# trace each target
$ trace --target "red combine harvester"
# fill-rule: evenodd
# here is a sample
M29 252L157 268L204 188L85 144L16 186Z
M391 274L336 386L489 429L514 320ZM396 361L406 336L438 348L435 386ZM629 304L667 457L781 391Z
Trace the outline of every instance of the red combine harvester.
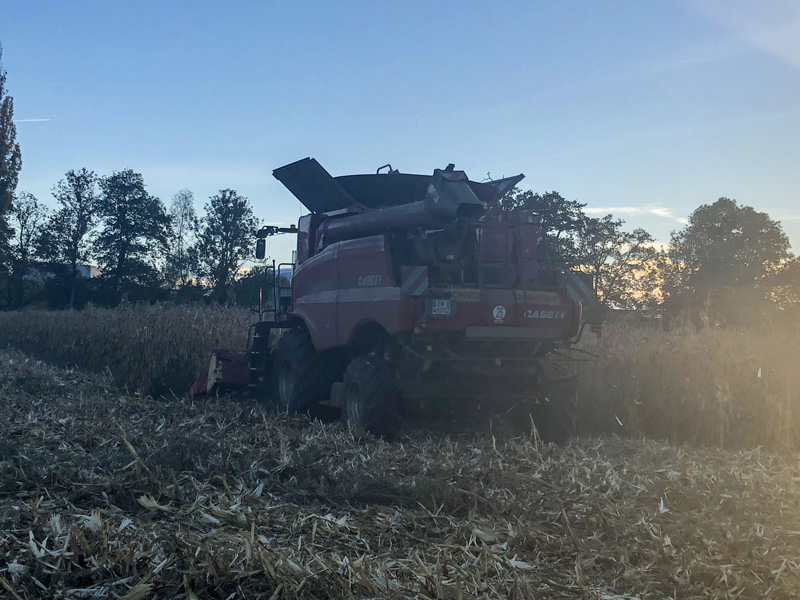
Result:
M502 212L497 202L525 176L477 183L451 165L430 175L401 174L387 165L374 174L333 177L315 160L307 158L274 170L274 174L310 212L291 228L263 227L257 234L257 258L264 259L267 237L280 233L297 234L296 263L267 267L268 283L259 290L258 316L247 353L213 352L208 378L195 384L195 393L248 384L256 397L268 399L289 413L339 411L342 420L357 428L390 438L397 431L404 413L442 402L478 401L504 411L516 406L532 416L543 439L560 440L569 434L570 403L544 393L552 356L570 348L582 331L582 304L595 302L592 290L576 275L566 272L550 251L539 216L527 211Z

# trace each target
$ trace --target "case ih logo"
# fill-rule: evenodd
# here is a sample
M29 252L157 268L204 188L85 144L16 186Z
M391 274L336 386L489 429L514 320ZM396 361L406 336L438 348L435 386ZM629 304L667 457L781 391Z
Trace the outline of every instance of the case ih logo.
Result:
M530 319L565 319L565 311L529 310L524 311L524 317Z

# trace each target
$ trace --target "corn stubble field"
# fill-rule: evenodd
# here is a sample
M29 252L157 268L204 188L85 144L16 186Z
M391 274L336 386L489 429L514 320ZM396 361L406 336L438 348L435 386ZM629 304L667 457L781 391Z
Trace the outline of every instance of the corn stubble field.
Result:
M18 349L0 350L0 596L12 598L599 598L800 598L800 411L797 406L798 333L717 330L662 332L654 328L614 325L601 340L586 339L586 348L603 356L597 363L579 363L581 436L563 447L543 445L533 437L504 438L490 433L434 433L416 427L396 442L356 439L342 427L278 415L251 399L187 399L181 394L158 395L190 383L212 346L244 346L248 315L242 311L153 307L61 313L27 312L0 315L0 339L13 340Z

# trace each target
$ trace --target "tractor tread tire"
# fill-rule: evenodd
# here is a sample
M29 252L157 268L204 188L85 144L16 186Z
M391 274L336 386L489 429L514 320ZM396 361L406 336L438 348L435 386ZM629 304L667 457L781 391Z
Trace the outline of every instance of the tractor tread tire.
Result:
M344 404L341 411L342 419L357 435L367 432L386 439L392 439L398 432L400 425L400 412L399 391L396 386L393 373L385 359L376 355L363 355L352 359L344 374Z
M306 329L297 328L289 330L283 334L277 344L273 364L275 372L276 387L276 399L279 410L294 414L307 412L315 407L320 400L326 397L329 392L331 382L327 376L328 369L322 356L315 349L310 335ZM280 381L282 365L284 361L288 361L291 366L291 374L293 381L290 397L286 399Z

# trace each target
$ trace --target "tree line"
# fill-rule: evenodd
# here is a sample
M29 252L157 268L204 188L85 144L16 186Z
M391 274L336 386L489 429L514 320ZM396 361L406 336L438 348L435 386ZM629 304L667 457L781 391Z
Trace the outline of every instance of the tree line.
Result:
M246 260L252 257L253 232L259 224L247 199L231 189L221 190L205 204L203 216L196 215L193 193L185 188L174 195L169 207L147 192L142 175L127 168L102 177L85 168L70 171L52 188L56 209L48 210L36 197L24 191L13 195L6 215L5 251L0 272L0 307L13 309L35 304L52 308L80 307L89 302L111 306L123 301L213 301L221 303L246 303L259 269L241 270ZM790 251L789 241L778 221L726 197L695 209L682 229L673 233L669 244L661 248L644 229L625 230L624 221L609 214L595 219L584 212L585 204L562 197L558 192L515 191L500 202L504 210L529 209L542 216L552 260L589 276L602 303L615 308L676 313L691 306L731 322L752 321L753 317L800 306L800 262Z
M34 304L53 308L80 307L88 302L113 306L123 301L190 300L206 299L226 304L249 292L250 285L238 285L249 276L240 270L252 246L252 233L258 224L248 199L232 189L225 189L210 198L201 217L196 216L193 194L183 189L174 196L169 207L147 191L142 175L128 168L103 177L86 168L68 171L52 190L56 209L50 210L32 194L17 190L23 156L15 132L13 98L6 89L7 75L2 63L2 48L0 44L0 309L16 309Z
M13 119L13 99L7 92L0 45L0 309L17 309L33 304L52 308L81 307L88 302L112 306L124 301L206 301L246 303L259 269L241 270L252 249L252 233L258 223L248 199L228 188L209 198L202 216L195 214L193 193L185 189L175 194L169 207L147 191L142 175L127 168L103 177L87 169L71 170L52 189L56 208L49 211L37 197L17 189L22 157ZM610 214L596 219L584 211L586 205L553 192L514 191L500 202L507 211L522 208L539 213L547 230L547 244L553 260L590 278L601 301L610 307L676 314L692 306L715 319L738 323L760 315L796 310L800 303L800 261L791 253L789 241L778 221L726 197L695 209L682 229L672 233L669 243L661 248L644 229L625 230L623 221Z
M251 255L252 235L258 224L248 199L231 189L221 190L209 199L201 218L196 215L192 191L182 190L175 194L169 207L147 191L142 175L127 168L104 177L84 168L70 171L52 188L56 209L50 211L32 194L22 192L14 196L8 213L9 237L0 286L4 293L0 303L5 308L22 308L32 303L53 308L80 307L89 302L104 305L115 305L122 301L132 302L166 300L189 301L207 299L222 303L234 302L243 292L237 289L243 263Z
M775 314L796 314L800 304L800 261L791 251L791 244L780 223L764 213L725 197L699 207L693 211L684 227L672 233L668 244L660 245L643 229L624 230L624 221L610 214L599 218L590 217L584 212L585 204L565 199L556 192L541 194L518 190L501 201L505 209L525 208L539 212L547 229L549 243L566 266L589 276L602 303L610 307L675 315L693 307L697 314L717 322L744 324Z

